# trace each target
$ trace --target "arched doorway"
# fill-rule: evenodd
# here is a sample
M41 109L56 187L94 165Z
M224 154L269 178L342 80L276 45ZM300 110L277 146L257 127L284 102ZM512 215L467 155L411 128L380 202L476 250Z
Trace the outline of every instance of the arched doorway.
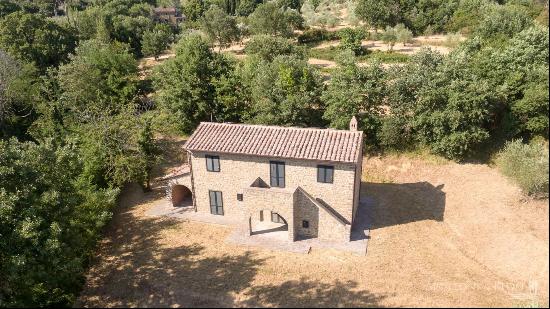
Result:
M179 207L192 206L192 193L191 191L187 186L177 184L172 186L171 197L172 205L175 207Z
M288 224L285 218L280 215L280 214L270 210L262 210L255 216L251 216L250 221L250 236L259 235L267 235L279 238L286 239L288 238Z

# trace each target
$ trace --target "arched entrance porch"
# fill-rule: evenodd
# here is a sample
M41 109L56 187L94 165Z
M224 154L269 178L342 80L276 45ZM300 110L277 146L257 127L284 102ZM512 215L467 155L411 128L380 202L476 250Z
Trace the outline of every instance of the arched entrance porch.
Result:
M171 196L172 205L175 207L181 207L192 206L192 192L187 186L179 184L172 185Z
M271 210L264 209L255 214L250 217L250 222L249 227L251 236L258 235L264 235L284 239L288 239L288 234L289 226L287 220L280 214Z

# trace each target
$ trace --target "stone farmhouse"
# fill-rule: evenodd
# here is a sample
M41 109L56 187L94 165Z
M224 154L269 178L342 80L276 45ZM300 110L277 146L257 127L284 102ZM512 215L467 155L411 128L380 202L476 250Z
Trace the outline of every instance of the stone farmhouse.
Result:
M168 187L174 205L181 204L187 197L189 206L196 212L213 216L223 216L233 219L247 236L274 231L286 231L290 241L316 238L321 241L350 242L351 230L359 204L362 168L363 133L357 130L357 122L354 117L350 123L350 130L321 129L204 122L199 125L183 147L187 154L188 165L184 168L188 180Z
M184 21L185 18L181 13L176 7L160 7L158 8L154 8L153 12L155 20L161 22L172 24L174 26L176 26L183 21Z

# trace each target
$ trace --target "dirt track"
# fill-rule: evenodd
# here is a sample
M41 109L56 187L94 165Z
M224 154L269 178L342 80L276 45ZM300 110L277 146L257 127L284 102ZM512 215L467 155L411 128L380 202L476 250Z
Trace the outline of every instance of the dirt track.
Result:
M143 214L160 195L160 190L144 195L137 190L127 190L121 200L121 204L98 251L98 257L88 275L87 284L76 305L81 306L357 306L503 306L548 305L548 201L522 201L519 191L495 170L483 165L462 165L444 162L433 162L405 157L370 158L365 164L366 181L363 194L372 204L372 229L368 255L362 257L334 251L314 251L307 255L246 249L224 243L230 229L218 226L147 217Z

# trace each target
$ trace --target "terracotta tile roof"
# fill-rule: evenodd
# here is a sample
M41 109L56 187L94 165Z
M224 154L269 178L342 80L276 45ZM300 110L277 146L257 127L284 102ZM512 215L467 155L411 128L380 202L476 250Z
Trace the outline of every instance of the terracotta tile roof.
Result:
M356 163L361 154L362 144L362 132L358 131L306 128L285 127L254 125L202 122L197 128L186 143L184 149L191 151L213 152L287 158Z

